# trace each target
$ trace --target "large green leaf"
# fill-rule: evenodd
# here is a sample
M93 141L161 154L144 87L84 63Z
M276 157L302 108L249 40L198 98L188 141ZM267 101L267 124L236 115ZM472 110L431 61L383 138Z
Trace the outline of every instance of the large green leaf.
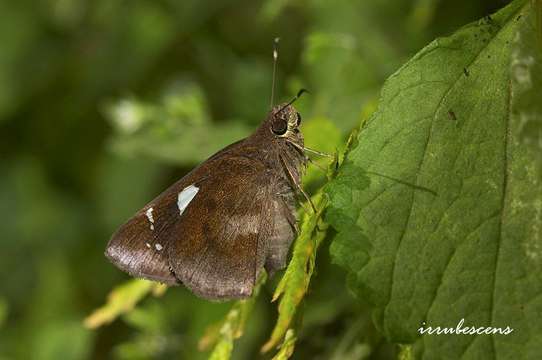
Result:
M535 12L540 13L540 2L516 1L496 14L464 27L450 37L437 39L418 53L386 82L377 111L360 133L357 146L351 152L328 191L331 201L327 219L339 232L331 248L333 260L349 270L349 284L358 297L375 305L375 323L390 341L414 344L405 351L418 358L455 358L470 359L493 358L542 358L542 188L540 180L539 146L527 146L522 129L524 107L530 104L529 111L533 123L539 124L542 114L531 101L521 101L525 96L537 94L539 104L542 91L539 75L532 75L527 92L519 91L524 84L513 77L513 53L524 60L541 53L530 49L537 46L534 22ZM418 327L454 327L464 318L464 326L513 328L510 335L420 335ZM538 131L533 135L539 145L541 137ZM535 68L526 66L527 74Z

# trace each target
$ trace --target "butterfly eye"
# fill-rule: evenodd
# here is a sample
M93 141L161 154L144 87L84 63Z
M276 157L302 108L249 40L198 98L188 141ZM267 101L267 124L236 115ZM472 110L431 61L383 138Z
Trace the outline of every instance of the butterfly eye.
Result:
M287 123L285 120L279 119L275 121L274 121L272 125L272 130L274 134L278 135L282 135L286 133L287 129Z
M297 114L297 126L300 126L301 122L301 116L298 112Z

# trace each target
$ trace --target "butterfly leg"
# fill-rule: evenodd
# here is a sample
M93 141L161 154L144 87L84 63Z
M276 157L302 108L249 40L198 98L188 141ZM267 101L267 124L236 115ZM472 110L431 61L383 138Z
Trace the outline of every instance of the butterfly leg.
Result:
M279 156L280 159L283 167L288 175L291 182L294 186L305 198L311 206L315 214L317 212L316 208L307 193L304 191L299 182L293 175L290 169L284 160L282 156Z
M300 231L295 214L295 196L289 187L288 190L284 192L279 192L275 194L281 198L280 203L287 209L290 211L284 211L284 216L287 218L290 225L296 234L299 234Z
M303 154L306 152L308 152L322 156L333 158L334 156L331 154L311 149L300 145L292 141L288 141L288 143L295 147L298 151Z
M333 158L334 156L331 154L330 154L315 150L305 147L303 147L303 150L307 152L308 152L322 156Z

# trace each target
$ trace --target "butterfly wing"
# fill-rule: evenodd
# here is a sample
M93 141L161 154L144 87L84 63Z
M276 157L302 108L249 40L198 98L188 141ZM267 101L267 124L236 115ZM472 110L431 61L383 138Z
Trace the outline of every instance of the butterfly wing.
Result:
M106 257L119 268L124 271L135 277L161 282L170 285L178 285L178 281L172 273L166 253L162 251L163 241L157 233L155 225L151 223L147 216L147 210L153 207L145 207L145 211L140 211L118 229L109 242L105 252ZM156 215L157 214L153 214L153 219Z
M244 156L214 156L204 163L148 204L114 234L106 251L108 258L120 268L134 276L160 281L173 286L181 282L199 296L210 299L242 298L251 295L256 278L264 264L268 253L268 240L274 231L273 200L275 185L274 177L260 161Z
M273 188L273 178L261 162L245 157L230 157L226 159L219 159L213 163L213 175L202 183L194 200L175 224L171 233L176 239L169 242L173 245L168 251L170 263L177 278L197 295L210 299L219 299L240 298L250 296L256 279L265 262L268 246L267 242L273 230L273 224L271 220Z
M177 209L178 193L191 185L196 186L196 178L203 182L205 178L204 168L199 167L174 184L140 210L114 233L106 248L105 255L110 261L122 270L135 277L158 281L170 285L178 285L179 281L175 276L170 265L168 254L164 249L171 248L171 242L176 240L171 235L171 230L179 219L179 210Z
M277 197L273 201L273 210L272 215L274 228L271 234L267 240L267 255L265 265L265 270L271 275L276 271L286 267L290 245L294 239L297 232L297 220L295 216L295 206L290 192Z

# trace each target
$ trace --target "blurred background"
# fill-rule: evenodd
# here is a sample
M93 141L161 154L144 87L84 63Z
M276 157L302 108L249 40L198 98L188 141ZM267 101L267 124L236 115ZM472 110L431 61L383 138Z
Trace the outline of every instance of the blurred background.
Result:
M272 38L281 37L276 91L279 102L289 99L302 87L312 91L295 104L302 115L307 145L332 152L375 107L382 82L425 44L506 5L504 0L369 0L361 1L287 0L257 1L163 0L133 1L113 0L0 0L0 359L88 359L204 358L209 354L197 351L197 343L205 328L222 317L230 305L200 301L183 288L169 289L163 297L145 299L135 311L96 331L83 328L83 318L104 302L109 291L129 278L106 260L102 253L111 233L139 208L212 153L251 132L264 117L269 108L272 67ZM397 350L384 342L372 326L368 309L348 293L343 271L329 261L327 238L318 255L316 272L306 302L302 305L303 321L294 359L393 359ZM249 321L245 336L236 343L234 359L255 359L275 323L276 305L269 300L280 274L266 284ZM310 177L305 183L312 191L318 187L318 177Z

